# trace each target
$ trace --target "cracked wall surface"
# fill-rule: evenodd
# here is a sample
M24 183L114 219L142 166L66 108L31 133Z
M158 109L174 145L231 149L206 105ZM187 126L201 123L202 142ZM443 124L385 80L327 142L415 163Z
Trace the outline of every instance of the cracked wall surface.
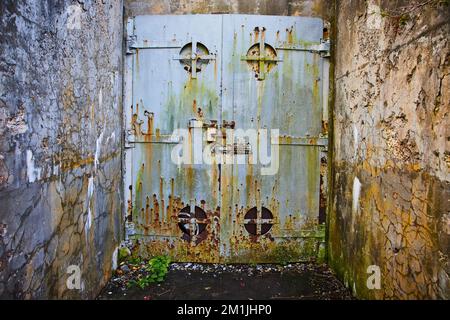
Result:
M0 22L2 31L0 35L0 278L0 298L93 298L110 277L115 260L116 248L122 236L121 209L121 157L122 25L122 2L110 0L48 1L2 0L0 4ZM81 290L68 290L65 282L68 278L67 267L75 264L81 268Z
M448 4L436 5L437 1L416 8L406 15L390 14L402 7L425 2L397 1L337 1L337 30L335 68L335 111L334 118L333 175L329 241L329 259L332 266L358 297L393 299L449 298L449 272L450 198L449 99L450 87L449 48L450 18ZM366 269L371 265L378 265L381 271L381 289L369 290L366 284L369 275Z

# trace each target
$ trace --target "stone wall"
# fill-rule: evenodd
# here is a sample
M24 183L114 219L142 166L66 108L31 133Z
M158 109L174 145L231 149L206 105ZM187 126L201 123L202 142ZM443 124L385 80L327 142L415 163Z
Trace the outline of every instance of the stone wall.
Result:
M116 248L122 236L121 156L122 26L122 2L113 0L93 1L48 0L44 1L2 0L0 4L0 130L0 298L93 298L109 278L114 264ZM67 269L71 264L81 268L81 290L67 290Z
M449 277L450 193L449 104L450 90L449 45L450 21L448 1L356 1L337 1L337 33L335 57L335 101L334 128L332 202L330 221L329 250L330 262L339 275L359 298L436 298L449 299ZM381 271L381 289L369 291L365 282L371 274L366 272L370 265L379 266Z
M125 0L125 15L130 16L152 14L208 14L212 13L233 14L252 14L271 15L294 16L318 16L323 17L329 14L329 8L333 1L331 0Z

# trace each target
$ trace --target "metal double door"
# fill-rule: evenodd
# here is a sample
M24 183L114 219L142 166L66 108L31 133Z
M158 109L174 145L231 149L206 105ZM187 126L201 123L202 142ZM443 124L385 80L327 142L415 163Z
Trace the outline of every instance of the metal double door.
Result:
M180 16L138 16L128 21L128 38L125 77L125 122L126 130L125 183L127 199L127 234L135 243L135 249L145 256L170 255L174 261L209 262L282 262L304 260L316 255L320 238L319 215L321 158L327 141L323 131L324 113L324 85L328 79L323 67L327 46L323 39L323 20L315 18L238 15L184 15Z

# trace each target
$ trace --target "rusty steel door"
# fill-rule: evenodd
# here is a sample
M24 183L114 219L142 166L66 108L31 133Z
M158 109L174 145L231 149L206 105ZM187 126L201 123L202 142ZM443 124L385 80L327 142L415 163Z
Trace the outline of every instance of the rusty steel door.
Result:
M313 18L236 15L187 15L183 16L138 16L128 21L128 47L125 72L125 103L129 105L125 113L126 131L125 183L127 198L127 236L143 256L167 254L177 261L208 262L283 262L304 260L316 256L323 236L319 221L321 174L321 162L327 142L324 130L324 84L329 79L323 68L328 45L323 40L323 20Z
M221 110L220 97L221 71L221 58L219 52L222 45L221 17L211 16L138 16L130 21L128 25L131 80L126 89L131 92L132 101L128 116L127 133L128 153L126 169L129 173L128 182L128 206L129 233L138 241L141 254L170 254L174 260L187 261L218 261L219 225L220 205L219 168L217 164L206 165L201 163L198 137L202 135L203 125L220 119ZM190 148L184 154L191 160L189 164L172 162L172 152L184 137ZM187 130L188 136L183 136L182 128Z
M250 151L245 165L241 163L225 167L221 174L224 184L221 217L221 253L233 262L283 262L307 259L316 254L321 236L318 224L320 181L320 166L321 152L326 143L322 133L323 106L322 83L329 78L322 79L322 68L326 44L321 42L324 27L321 19L288 17L230 15L224 17L223 36L224 40L222 81L223 85L222 110L222 119L232 120L237 128L257 131L257 147ZM267 149L271 152L271 161L261 161ZM269 132L277 130L278 134L274 136Z

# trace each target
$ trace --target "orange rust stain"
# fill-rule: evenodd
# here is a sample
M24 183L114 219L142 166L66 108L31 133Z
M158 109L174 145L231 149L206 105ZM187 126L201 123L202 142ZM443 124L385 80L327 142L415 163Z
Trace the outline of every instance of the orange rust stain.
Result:
M217 60L214 60L214 78L216 82L217 80L218 75L217 66Z
M66 161L62 160L54 159L54 165L59 165L61 171L66 171L74 169L88 165L92 165L95 161L95 157L86 157L88 158L76 159L73 161ZM99 163L103 163L110 160L114 158L120 154L120 152L115 152L100 158L98 160Z
M146 186L152 186L152 179L154 167L153 158L154 148L152 143L147 143L149 144L145 144L145 150L146 154L145 159L145 166L143 171L142 180L145 182ZM151 224L152 222L153 214L151 214L150 223ZM148 137L146 134L144 137L145 141L146 139L147 141Z
M159 195L161 199L160 201L161 203L161 215L162 221L166 221L165 216L165 209L164 192L164 180L161 176L160 178L159 191Z
M145 228L145 233L147 236L148 230L148 225L149 227L150 221L150 211L149 213L150 205L150 200L148 196L146 198L145 216Z
M252 42L257 43L259 40L260 32L258 27L257 26L254 30L254 41Z
M170 193L169 197L168 214L168 222L171 223L172 218L176 218L174 215L174 180L175 179L171 178L170 183Z
M192 110L193 114L196 114L197 112L197 103L196 99L194 99L192 105Z
M191 198L195 195L193 194L194 186L194 170L191 164L189 164L186 169L186 173L187 187L189 191L189 197Z
M294 42L293 30L292 28L290 29L286 29L287 41L289 44L293 44Z
M251 200L252 196L252 190L254 189L253 184L254 179L253 174L253 167L252 163L253 161L253 156L254 155L250 154L248 159L249 159L246 165L246 186L247 190L246 195L246 203L249 204Z
M148 128L147 135L152 135L153 133L154 114L153 113L149 113L147 116L147 120Z
M156 194L153 194L153 200L154 218L154 222L157 223L160 221L160 214L159 205Z
M136 48L135 53L136 69L138 73L139 67L139 48Z
M212 185L211 183L212 189L212 195L214 199L217 199L218 197L218 186L219 178L218 167L214 162L213 165L211 167L212 175L211 173Z

